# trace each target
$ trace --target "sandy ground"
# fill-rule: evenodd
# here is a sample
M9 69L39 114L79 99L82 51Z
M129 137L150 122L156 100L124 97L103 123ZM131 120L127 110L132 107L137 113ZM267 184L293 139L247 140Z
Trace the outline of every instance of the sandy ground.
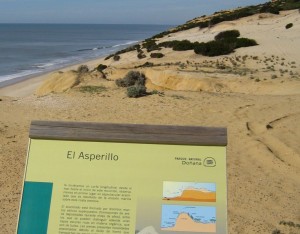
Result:
M283 57L289 72L275 79L270 78L274 71L263 71L265 65L256 64L256 60L250 59L245 62L248 69L260 68L255 76L260 78L259 82L252 79L250 74L244 75L229 73L223 74L213 68L214 73L195 72L195 66L188 66L182 70L169 65L169 71L164 67L143 70L149 77L152 89L159 84L163 93L135 99L126 98L125 89L116 87L113 80L130 70L133 66L149 61L157 62L157 60L149 60L136 61L134 53L127 53L120 62L97 60L88 65L92 67L101 62L111 65L107 73L111 81L92 76L82 80L82 84L95 84L105 88L97 94L83 93L76 87L61 93L54 93L38 96L33 94L46 78L54 79L52 74L0 89L0 233L10 234L15 232L27 149L29 128L31 120L86 121L97 122L209 126L228 128L227 172L228 180L228 225L229 233L271 233L278 228L284 233L300 233L300 228L280 225L280 221L289 221L300 224L300 144L300 100L299 77L291 77L290 72L298 72L299 54L295 53L297 46L293 41L299 41L299 31L291 31L289 35L277 34L284 39L275 42L278 38L272 36L273 41L264 42L266 35L251 33L249 37L259 40L261 46L239 50L232 56L250 54L266 59L274 57L276 71L280 69ZM205 58L195 56L189 52L183 52L179 54L165 49L167 55L164 61L175 61L181 58L181 63L188 58L194 64L198 61L203 64ZM272 19L277 24L283 24L277 29L282 31L282 26L291 21L299 22L299 14L278 16L288 20L284 22ZM254 18L240 20L242 24L251 24L260 26L271 18L267 18L258 25ZM175 84L160 81L169 77L185 80L184 84L179 81ZM293 42L296 49L288 49L283 46L288 40L290 46ZM201 84L201 89L190 90L186 88L195 86ZM168 72L176 72L178 76L170 76ZM198 77L196 81L191 78L191 73ZM293 27L299 30L299 23ZM276 58L280 59L280 64L276 63ZM265 30L271 26L266 24ZM245 30L242 26L239 31Z

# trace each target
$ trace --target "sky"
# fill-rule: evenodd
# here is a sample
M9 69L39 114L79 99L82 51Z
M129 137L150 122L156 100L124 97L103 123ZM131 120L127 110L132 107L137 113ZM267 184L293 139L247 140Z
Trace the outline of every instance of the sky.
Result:
M202 15L208 15L221 10L229 9L241 6L254 5L268 1L266 0L150 0L60 0L0 0L0 23L77 23L86 24L90 23L95 24L161 24L176 25L184 23L189 20Z

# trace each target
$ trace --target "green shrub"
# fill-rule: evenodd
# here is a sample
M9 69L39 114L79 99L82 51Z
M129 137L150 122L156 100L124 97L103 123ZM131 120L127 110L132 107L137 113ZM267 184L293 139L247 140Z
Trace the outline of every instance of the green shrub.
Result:
M150 56L152 58L160 58L164 57L164 54L160 53L151 53Z
M85 93L100 93L107 90L107 88L103 86L83 86L79 88L79 91Z
M285 28L288 29L292 27L293 27L293 23L290 23L286 25Z
M172 40L174 41L166 41L158 44L158 46L168 48L173 48L173 50L178 51L194 50L195 45L199 42L193 43L187 40L180 41L176 40Z
M281 12L279 11L284 9L280 7L280 6L272 4L271 2L269 2L265 3L262 7L261 6L260 13L267 13L278 14Z
M129 52L136 50L140 50L141 46L138 44L136 45L134 45L121 50L116 52L115 54L112 54L106 57L105 60L107 60L113 57L117 59L120 59L120 56L118 55ZM117 61L119 60L114 60Z
M272 231L272 234L282 234L282 232L280 230L276 229Z
M244 38L238 38L237 37L236 42L235 48L248 47L258 45L256 41L252 39Z
M130 97L134 97L134 98L143 96L147 95L145 84L146 82L146 78L144 74L138 71L131 71L127 73L123 79L117 79L116 81L116 85L120 87L127 87L127 96Z
M169 34L169 32L167 31L163 31L165 32L162 32L152 37L153 39L157 38L161 38L164 37L164 36Z
M147 95L146 88L144 85L134 85L136 86L131 86L127 88L127 96L131 98L135 98Z
M105 60L107 60L113 57L114 55L115 54L110 54L112 55L107 55L109 56L105 57Z
M116 85L119 87L127 87L137 85L145 85L146 78L144 74L138 71L131 71L126 74L126 76L122 79L117 79L116 81Z
M224 31L219 33L215 36L215 40L220 40L228 38L236 38L240 36L240 32L237 30L226 30L228 31Z
M182 40L184 41L180 41L174 44L173 49L173 50L178 51L182 51L193 50L194 48L194 43L191 42L187 40Z
M174 41L167 41L159 43L158 46L168 48L172 48L177 45L180 41L176 40L172 40Z
M115 55L118 55L129 52L140 49L140 45L138 43L137 45L131 46L116 52Z
M118 55L114 55L113 57L114 61L119 61L121 57Z
M155 43L157 42L153 39L146 39L148 40L144 40L146 41L142 44L143 48L147 49L147 52L150 52L155 50L159 50L161 48Z
M97 71L101 72L107 68L107 65L101 64L99 64L96 69L97 69Z
M89 72L89 69L87 65L80 65L77 70L77 72L81 74Z
M153 67L154 65L154 63L150 62L145 62L145 63L139 66L140 67Z
M221 41L209 41L211 42L203 43L199 43L199 44L195 46L194 52L197 54L201 54L205 56L215 56L228 54L234 51L235 46L233 45L235 44L228 43Z
M140 59L146 58L146 56L142 51L138 53L137 57Z

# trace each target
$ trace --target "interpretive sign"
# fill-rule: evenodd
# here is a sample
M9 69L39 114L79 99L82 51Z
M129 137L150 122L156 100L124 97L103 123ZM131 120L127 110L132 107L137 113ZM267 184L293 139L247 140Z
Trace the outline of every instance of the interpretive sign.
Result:
M180 233L184 234L195 233L215 233L222 234L227 233L227 195L226 172L226 149L227 139L226 128L210 128L186 126L171 126L83 123L34 121L31 125L28 155L17 233L22 234L34 233L43 234L78 234L89 233L156 234Z

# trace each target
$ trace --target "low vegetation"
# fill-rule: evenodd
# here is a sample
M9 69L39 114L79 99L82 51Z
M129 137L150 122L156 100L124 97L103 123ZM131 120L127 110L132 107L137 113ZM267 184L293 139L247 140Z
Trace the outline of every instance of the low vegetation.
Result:
M155 50L160 50L160 47L156 44L156 40L152 39L146 39L142 45L143 48L147 50L147 52L151 52Z
M80 74L88 73L89 71L89 69L87 65L81 65L77 68L77 72Z
M194 43L191 42L187 40L182 40L184 41L178 41L174 44L173 49L175 51L182 51L193 50L194 48Z
M145 86L141 85L134 85L136 86L131 86L127 88L127 96L131 98L135 98L147 95L146 88Z
M225 42L226 41L209 41L211 42L204 43L200 43L196 45L195 46L194 51L196 54L200 54L206 56L213 56L224 55L229 54L233 52L235 48L234 44Z
M79 91L85 93L97 94L107 90L107 88L103 86L81 86L83 87L79 87Z
M150 62L145 62L144 64L137 66L134 68L138 68L149 67L153 67L154 65L154 63Z
M285 28L288 29L292 27L293 27L293 23L290 23L286 25Z
M287 226L290 230L289 234L290 233L299 233L300 225L300 224L297 224L291 221L280 221L279 225ZM272 234L282 234L287 232L282 232L282 231L276 228L276 229L272 231Z
M219 33L215 36L215 40L222 40L232 38L238 38L240 36L240 32L237 30L226 30L228 31L224 31Z
M150 56L152 58L160 58L164 57L164 54L160 53L151 53Z
M134 45L126 48L122 50L118 51L117 52L106 57L105 60L107 60L111 58L113 58L117 56L121 57L118 55L133 51L138 50L140 47L140 45L136 44L138 45Z
M246 38L237 38L240 36L240 32L237 30L229 30L221 32L217 35L216 34L215 40L204 43L195 42L193 43L187 40L179 41L176 40L172 41L168 41L160 43L156 46L160 47L173 48L173 50L178 51L194 50L195 54L200 54L206 56L216 56L229 54L233 52L237 48L253 46L257 45L257 42L255 40Z
M97 71L102 72L108 67L107 65L99 64L96 69Z
M140 59L146 58L147 57L142 50L140 53L139 51L137 57Z
M147 95L145 84L146 82L146 78L144 74L138 71L131 71L127 73L124 78L116 80L116 85L119 87L127 87L127 96L131 98L135 98Z
M280 223L278 224L286 226L293 227L300 229L300 224L297 224L291 221L280 221Z
M144 74L138 71L131 71L127 73L124 78L118 79L116 81L116 85L119 87L127 87L135 85L145 85L146 78Z
M113 57L114 61L119 61L121 57L118 55L114 55Z

